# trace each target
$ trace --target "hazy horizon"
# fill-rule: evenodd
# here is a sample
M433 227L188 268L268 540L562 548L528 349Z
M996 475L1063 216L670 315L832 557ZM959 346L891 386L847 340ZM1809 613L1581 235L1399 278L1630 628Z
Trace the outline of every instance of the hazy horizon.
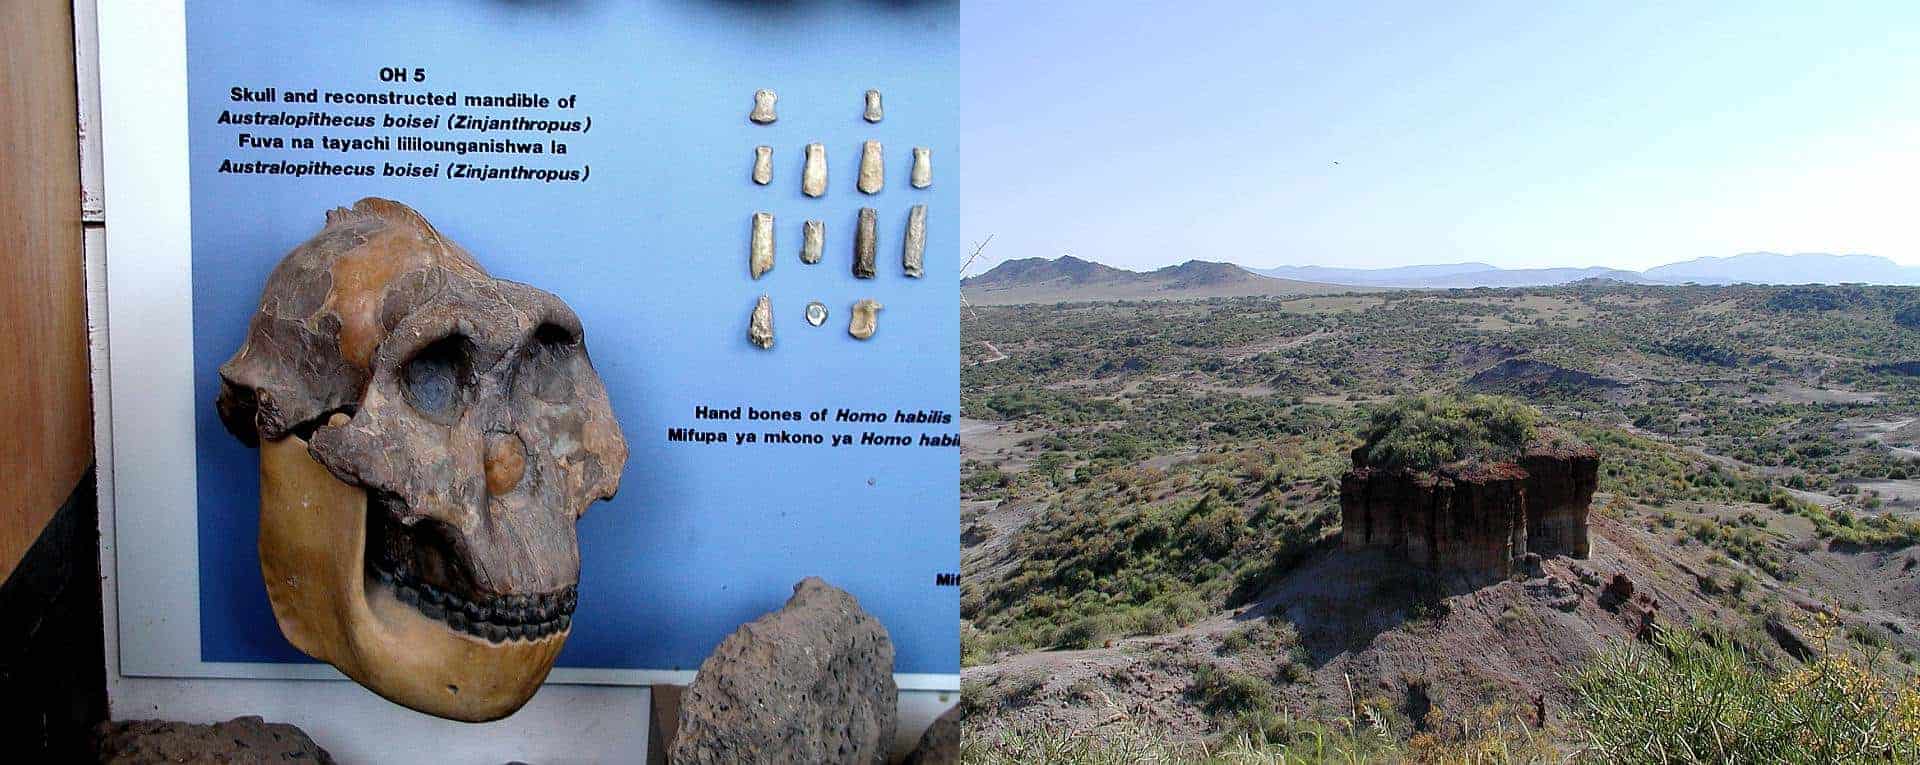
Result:
M1920 229L1907 224L1906 187L1920 172L1920 104L1898 96L1920 77L1920 52L1900 42L1920 27L1920 8L1889 4L1806 9L1561 7L1492 4L1442 8L1398 3L1360 10L1341 5L1191 4L1176 14L1115 10L1115 5L1031 5L987 0L963 12L963 245L995 237L972 274L1005 260L1066 254L1137 271L1198 259L1265 268L1287 265L1369 268L1480 261L1504 268L1605 267L1639 271L1667 263L1752 252L1866 254L1920 266Z

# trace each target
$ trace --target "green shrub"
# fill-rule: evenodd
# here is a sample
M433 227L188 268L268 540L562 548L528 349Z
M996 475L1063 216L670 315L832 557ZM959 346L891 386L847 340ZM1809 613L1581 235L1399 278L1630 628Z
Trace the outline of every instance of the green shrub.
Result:
M1424 395L1399 398L1373 413L1363 432L1362 456L1367 465L1427 469L1465 460L1496 462L1516 459L1536 434L1540 414L1531 407L1508 398L1487 395L1459 396Z
M1690 630L1675 629L1662 632L1654 646L1621 645L1602 653L1576 678L1574 718L1589 755L1597 762L1767 762L1808 763L1920 762L1920 687L1893 687L1841 650L1786 672L1773 672L1738 648L1738 641ZM1817 643L1831 643L1831 622L1809 629Z
M1195 674L1193 684L1189 691L1208 714L1216 716L1266 710L1273 705L1273 685L1266 680L1246 673L1208 665L1200 668Z

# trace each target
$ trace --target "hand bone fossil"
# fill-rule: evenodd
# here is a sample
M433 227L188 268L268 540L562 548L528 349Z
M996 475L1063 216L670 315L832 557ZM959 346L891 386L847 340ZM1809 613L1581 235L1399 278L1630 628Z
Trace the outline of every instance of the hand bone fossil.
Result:
M865 108L863 116L864 120L870 123L877 123L883 120L882 96L879 90L870 89L865 92Z
M868 340L876 331L877 312L884 306L873 299L861 299L852 306L848 333L857 339Z
M773 214L764 212L755 212L752 218L750 245L750 271L752 278L758 280L764 273L774 268L774 247Z
M754 182L759 185L767 185L771 183L773 171L772 160L772 147L763 145L755 148L755 162L753 167L752 176Z
M825 193L827 182L827 168L824 145L819 143L811 143L806 146L802 177L803 177L803 192L806 196L818 198Z
M822 257L824 234L823 222L818 220L806 220L803 225L803 243L800 258L803 263L810 264L818 263Z
M910 211L906 232L903 240L902 263L905 277L918 278L923 277L923 264L925 245L925 227L926 209L925 205L914 205Z
M235 437L260 449L261 495L259 550L267 593L281 630L294 645L392 701L423 712L466 722L499 719L517 710L540 687L570 630L580 566L575 523L591 502L615 495L629 450L584 345L579 319L559 298L532 287L493 278L466 253L405 204L372 198L329 212L323 230L287 255L270 275L243 345L220 369L219 415Z
M912 164L910 182L913 187L920 189L928 188L931 184L930 149L926 147L913 147L912 152Z
M857 187L861 192L869 195L878 194L884 187L884 162L881 142L872 140L864 142L858 175Z
M851 272L856 278L871 279L875 277L877 249L876 237L877 219L877 210L869 207L860 209L855 240L854 258Z
M750 322L748 332L748 338L752 344L762 349L771 349L774 344L774 337L772 321L772 311L769 297L763 294L759 296L750 316Z
M777 120L775 109L778 96L776 92L770 89L760 89L754 93L754 105L748 119L757 124L770 124Z

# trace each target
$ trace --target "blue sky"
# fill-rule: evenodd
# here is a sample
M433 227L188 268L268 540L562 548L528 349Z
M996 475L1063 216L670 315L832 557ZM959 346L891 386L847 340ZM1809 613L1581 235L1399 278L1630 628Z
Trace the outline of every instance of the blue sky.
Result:
M1063 253L1135 269L1199 258L1260 266L1311 264L1367 267L1475 260L1511 267L1602 265L1638 269L1673 261L1757 250L1865 252L1920 266L1920 3L1682 4L1662 8L1616 3L1165 3L968 1L963 10L962 234L966 245L995 236L974 273L1002 260Z

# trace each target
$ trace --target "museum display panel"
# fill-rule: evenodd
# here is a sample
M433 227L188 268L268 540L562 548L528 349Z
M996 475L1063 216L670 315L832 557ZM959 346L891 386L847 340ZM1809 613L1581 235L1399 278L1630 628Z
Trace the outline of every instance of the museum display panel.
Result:
M958 156L958 3L836 2L804 5L424 2L359 14L310 0L246 3L193 0L177 10L101 10L108 204L126 214L107 232L111 417L119 673L130 677L339 679L324 660L387 697L431 714L478 721L511 713L540 683L685 684L723 637L788 600L796 581L816 575L855 597L890 634L901 692L958 690L958 182L932 178L928 156ZM390 230L444 259L407 274L342 264ZM182 65L139 72L125 43L136 21ZM497 423L468 422L438 410L470 389L487 395ZM303 248L334 247L326 274L283 279ZM292 506L328 508L344 525L274 511ZM404 618L407 628L364 643L366 627ZM382 660L359 648L398 640L416 643ZM558 420L553 398L587 401ZM898 266L877 254L899 246Z

